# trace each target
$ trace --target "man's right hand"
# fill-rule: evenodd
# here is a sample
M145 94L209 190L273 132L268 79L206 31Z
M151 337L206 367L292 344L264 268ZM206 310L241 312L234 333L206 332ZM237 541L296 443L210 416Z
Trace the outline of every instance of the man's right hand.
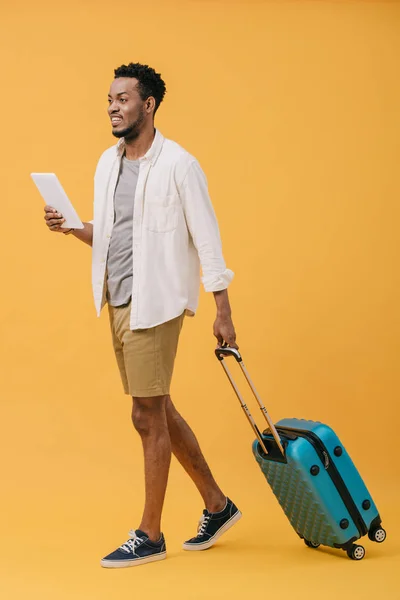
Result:
M61 214L57 212L57 210L50 206L46 205L44 209L45 213L44 219L50 231L63 233L66 229L60 226L66 221Z

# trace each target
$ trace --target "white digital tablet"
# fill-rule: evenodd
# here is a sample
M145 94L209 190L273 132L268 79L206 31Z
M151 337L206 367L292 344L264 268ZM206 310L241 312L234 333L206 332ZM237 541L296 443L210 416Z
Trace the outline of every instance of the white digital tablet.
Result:
M65 221L62 225L62 228L71 229L69 228L79 229L83 229L84 226L57 177L54 173L31 173L31 176L46 204L56 209L58 212L62 214Z

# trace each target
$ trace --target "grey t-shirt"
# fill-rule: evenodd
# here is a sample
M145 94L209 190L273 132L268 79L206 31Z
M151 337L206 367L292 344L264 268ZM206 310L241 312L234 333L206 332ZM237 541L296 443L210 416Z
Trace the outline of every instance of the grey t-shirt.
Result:
M123 305L128 303L131 297L133 271L132 262L133 264L132 248L134 200L139 171L139 160L129 160L123 155L114 199L114 224L109 248L107 264L107 299L109 304L114 307Z

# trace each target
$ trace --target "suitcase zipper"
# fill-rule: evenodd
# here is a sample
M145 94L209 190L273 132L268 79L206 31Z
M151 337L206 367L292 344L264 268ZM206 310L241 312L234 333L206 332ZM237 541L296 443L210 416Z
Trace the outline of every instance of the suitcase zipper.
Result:
M359 532L361 537L368 533L368 529L347 487L336 466L332 460L325 446L318 436L312 432L303 430L279 427L277 429L284 434L286 431L297 434L298 436L306 439L312 444L325 467L345 505L355 524Z

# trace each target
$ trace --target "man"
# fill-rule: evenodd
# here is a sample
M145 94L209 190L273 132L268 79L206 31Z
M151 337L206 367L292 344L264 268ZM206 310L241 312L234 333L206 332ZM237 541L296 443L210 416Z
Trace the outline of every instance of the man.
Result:
M145 507L139 528L129 532L130 539L101 560L102 567L125 567L163 559L166 555L166 545L161 529L161 517L172 451L198 488L206 506L196 536L183 544L185 550L202 550L208 548L241 517L240 511L218 486L202 454L193 432L175 408L169 394L179 336L185 315L194 316L198 303L201 265L205 290L214 294L217 310L213 331L220 347L224 342L238 349L227 290L234 273L227 269L223 258L218 225L208 193L206 179L196 159L174 142L166 139L154 127L154 116L165 95L165 83L153 69L145 65L131 63L117 68L108 95L108 111L113 134L120 141L104 152L98 163L95 176L94 219L79 230L62 230L64 218L51 207L45 206L45 219L50 231L71 234L92 247L93 260L92 279L94 298L98 316L107 302L113 343L125 393L133 397L132 421L141 438L144 452L145 474Z

